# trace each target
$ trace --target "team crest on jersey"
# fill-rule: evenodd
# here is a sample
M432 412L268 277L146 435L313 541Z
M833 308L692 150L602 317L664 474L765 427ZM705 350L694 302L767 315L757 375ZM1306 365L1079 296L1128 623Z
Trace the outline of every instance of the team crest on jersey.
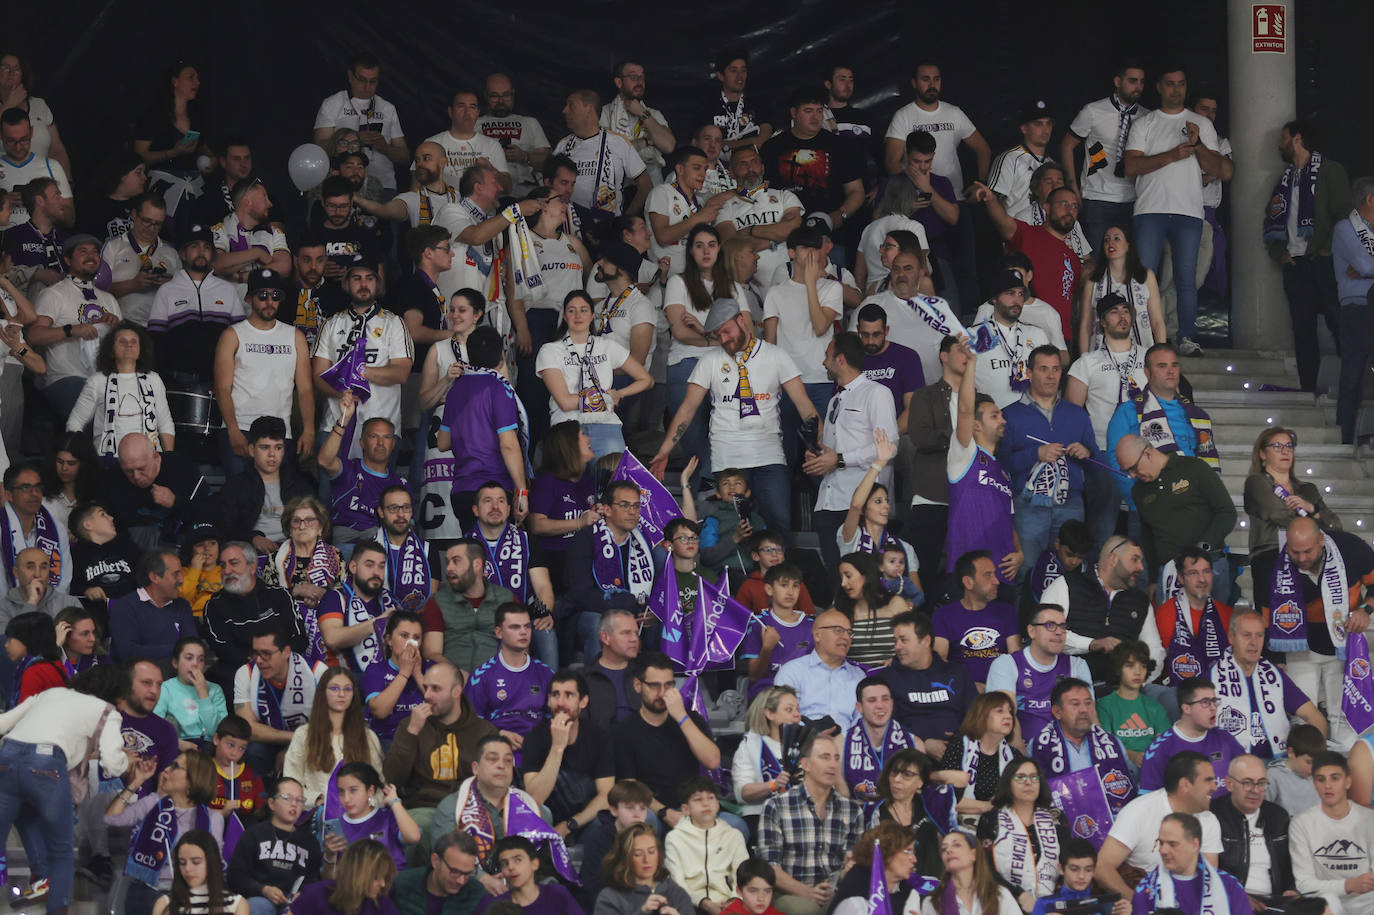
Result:
M1099 825L1096 819L1090 815L1086 814L1082 814L1074 818L1072 826L1072 831L1075 836L1085 839L1090 839L1100 834L1101 830Z
M1303 613L1294 601L1287 601L1272 612L1272 621L1282 632L1291 634L1296 631L1301 625L1303 621Z
M1131 779L1119 769L1111 769L1103 778L1103 787L1109 796L1118 800L1123 800L1130 795L1132 787Z
M1028 675L1023 681L1023 685L1026 689L1030 689L1034 685L1032 680Z
M1184 652L1177 656L1172 665L1174 673L1179 677L1185 679L1196 677L1201 674L1201 665L1198 659L1188 652Z
M383 333L383 329L380 327L376 327L373 331L373 336L377 338L381 337Z
M967 631L960 640L961 647L975 651L993 649L997 644L1000 634L997 630L990 627L976 627Z

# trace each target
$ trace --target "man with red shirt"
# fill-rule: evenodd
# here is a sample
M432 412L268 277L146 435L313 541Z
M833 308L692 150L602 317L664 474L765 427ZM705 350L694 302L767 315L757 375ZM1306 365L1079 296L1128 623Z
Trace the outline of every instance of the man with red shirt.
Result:
M982 183L974 181L968 199L986 204L989 215L999 234L1010 250L1019 251L1031 259L1037 282L1034 295L1052 305L1060 316L1065 339L1073 339L1071 333L1074 298L1079 276L1091 266L1082 262L1068 241L1077 221L1080 205L1078 194L1068 187L1057 188L1050 193L1045 205L1047 211L1044 224L1038 227L1010 217L994 192Z
M1229 645L1228 634L1233 608L1212 598L1213 577L1212 564L1208 554L1196 547L1189 547L1180 553L1174 563L1179 586L1172 596L1155 610L1155 619L1166 656L1163 683L1179 687L1185 679L1205 675L1220 659ZM1183 619L1178 618L1179 600L1187 599L1190 613ZM1177 646L1173 644L1180 635L1183 641Z

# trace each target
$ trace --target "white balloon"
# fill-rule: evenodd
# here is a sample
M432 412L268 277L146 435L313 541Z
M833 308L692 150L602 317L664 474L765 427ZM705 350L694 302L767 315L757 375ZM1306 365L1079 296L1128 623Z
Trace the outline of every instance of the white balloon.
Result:
M290 155L288 161L288 171L290 178L300 192L306 192L320 185L329 174L329 163L327 154L323 148L314 143L306 143L295 148Z

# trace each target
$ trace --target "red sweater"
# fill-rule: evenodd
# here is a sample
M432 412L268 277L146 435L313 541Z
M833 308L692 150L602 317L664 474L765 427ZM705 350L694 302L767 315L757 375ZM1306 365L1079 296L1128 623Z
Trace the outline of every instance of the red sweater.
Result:
M48 689L66 685L66 679L62 668L58 663L49 661L39 661L29 666L21 678L19 700L21 702Z
M762 571L755 569L740 585L734 597L756 614L771 608L771 601L765 590ZM815 606L804 582L800 587L799 599L796 608L808 616L815 616Z

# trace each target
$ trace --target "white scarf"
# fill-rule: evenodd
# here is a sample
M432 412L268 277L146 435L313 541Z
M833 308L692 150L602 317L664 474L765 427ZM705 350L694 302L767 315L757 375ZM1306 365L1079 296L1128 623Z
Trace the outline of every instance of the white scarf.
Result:
M971 792L975 781L979 756L981 749L981 742L977 739L963 736L963 744L962 769L969 774L969 786L967 790ZM1000 742L997 752L998 758L998 771L999 777L1015 756L1015 752L1005 739Z
M312 707L314 691L313 687L318 673L323 671L323 667L315 671L303 653L292 651L284 685L280 693L269 682L265 682L260 668L256 663L249 663L248 701L252 703L258 718L265 725L285 730L294 730L308 722Z
M623 97L617 94L607 107L607 116L610 123L606 125L610 130L626 137L644 162L663 168L665 161L661 153L650 141L642 121L626 109ZM645 109L646 117L652 118L654 113L646 104Z
M1370 255L1374 256L1374 231L1366 220L1359 214L1358 210L1352 210L1348 218L1359 240L1365 249Z
M1267 660L1260 659L1249 679L1235 658L1232 647L1227 649L1211 673L1219 703L1217 724L1231 734L1250 753L1261 739L1267 739L1275 758L1282 758L1286 752L1286 739L1291 725L1284 707L1282 677L1277 667ZM1263 735L1256 734L1253 725L1256 714L1263 729ZM1254 696L1254 708L1251 702L1251 688Z
M1197 867L1203 878L1202 907L1200 915L1224 915L1229 912L1228 895L1219 871L1213 867L1200 855ZM1153 896L1153 909L1176 908L1176 892L1172 875L1161 864L1151 871L1142 883L1149 895Z
M1322 599L1326 624L1338 657L1344 658L1347 635L1345 625L1350 611L1348 586L1345 566L1342 556L1330 534L1325 534L1322 564L1317 583ZM1297 564L1286 557L1286 530L1279 530L1279 565L1288 565L1292 570L1295 577L1306 574L1297 569ZM1300 584L1295 583L1297 593L1301 595Z
M1040 845L1040 855L1038 860L1033 853L1028 830L1020 818L1008 807L997 809L998 832L993 848L996 870L1020 890L1038 897L1046 897L1053 894L1058 876L1059 843L1054 810L1038 807L1034 809L1032 824Z
M119 373L111 373L106 376L104 399L105 421L97 451L102 455L115 455L117 440L121 433L115 427L119 417L119 406L121 399ZM149 438L155 450L161 450L158 428L155 391L147 372L140 372L135 375L136 390L142 406L142 432Z

